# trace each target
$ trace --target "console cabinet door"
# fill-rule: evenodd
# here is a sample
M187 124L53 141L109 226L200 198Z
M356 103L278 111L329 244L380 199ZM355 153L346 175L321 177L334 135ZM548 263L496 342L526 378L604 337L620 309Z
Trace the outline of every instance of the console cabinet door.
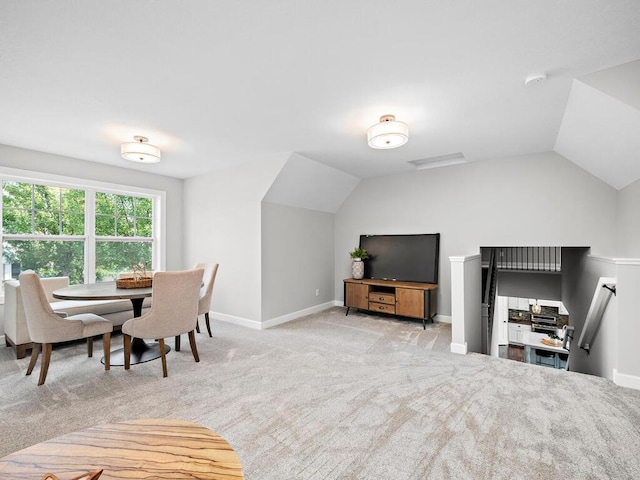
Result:
M424 300L424 291L422 290L400 288L396 288L396 314L399 315L417 318L424 318L425 313Z
M362 284L346 283L346 295L345 304L347 307L351 307L364 309L368 309L369 306L368 297L369 286Z

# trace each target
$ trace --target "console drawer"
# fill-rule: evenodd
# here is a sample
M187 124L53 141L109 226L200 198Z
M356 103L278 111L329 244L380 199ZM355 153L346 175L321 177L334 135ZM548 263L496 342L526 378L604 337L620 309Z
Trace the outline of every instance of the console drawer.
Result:
M395 296L393 293L375 292L369 292L369 301L372 302L393 305L395 304Z
M381 303L370 302L369 305L369 310L374 311L378 311L393 314L395 314L395 305L393 305Z

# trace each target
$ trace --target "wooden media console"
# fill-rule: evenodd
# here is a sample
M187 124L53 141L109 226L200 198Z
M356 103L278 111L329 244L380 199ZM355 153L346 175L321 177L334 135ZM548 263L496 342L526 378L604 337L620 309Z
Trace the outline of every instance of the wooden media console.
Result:
M437 312L437 298L436 291L438 284L386 280L366 279L356 279L350 278L344 280L344 303L347 308L347 316L351 307L363 310L379 312L395 315L421 319L425 329L427 320L432 321Z

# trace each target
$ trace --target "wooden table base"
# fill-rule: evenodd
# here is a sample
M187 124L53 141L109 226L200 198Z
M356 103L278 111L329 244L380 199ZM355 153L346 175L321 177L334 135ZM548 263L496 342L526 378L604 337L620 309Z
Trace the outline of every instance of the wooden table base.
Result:
M99 480L130 479L171 479L236 480L244 478L240 462L233 448L220 436L205 427L184 421L165 419L146 419L97 426L86 430L65 435L40 443L14 453L0 459L0 480L41 480L46 473L52 473L62 480L66 480L98 468L104 469Z

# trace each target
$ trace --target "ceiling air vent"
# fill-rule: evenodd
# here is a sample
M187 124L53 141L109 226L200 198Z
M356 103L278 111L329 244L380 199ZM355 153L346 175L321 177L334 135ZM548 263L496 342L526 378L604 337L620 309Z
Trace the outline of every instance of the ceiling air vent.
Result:
M467 162L464 156L461 152L454 153L422 159L407 161L411 164L418 170L430 169L454 165Z

